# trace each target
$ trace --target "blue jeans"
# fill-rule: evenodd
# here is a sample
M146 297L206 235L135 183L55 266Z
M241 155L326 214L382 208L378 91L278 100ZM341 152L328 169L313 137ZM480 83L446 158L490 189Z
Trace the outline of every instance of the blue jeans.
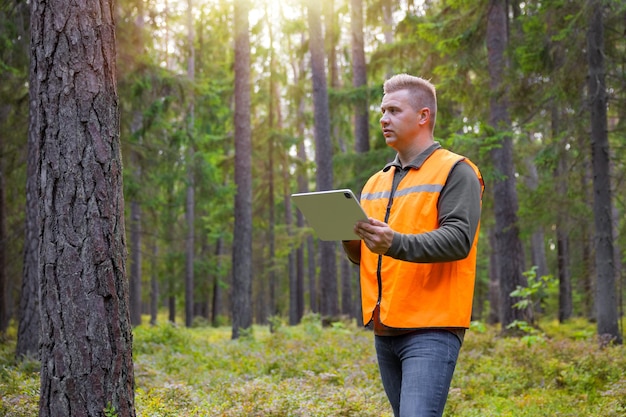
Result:
M438 329L426 329L399 336L375 336L375 343L381 379L395 417L438 417L442 416L455 367L461 345L459 338L449 331Z

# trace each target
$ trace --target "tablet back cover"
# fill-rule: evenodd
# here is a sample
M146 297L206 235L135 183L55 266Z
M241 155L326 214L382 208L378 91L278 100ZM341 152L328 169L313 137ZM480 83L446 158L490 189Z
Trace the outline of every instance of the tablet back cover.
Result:
M309 224L315 231L317 236L322 240L328 241L345 240L359 240L358 236L354 234L353 229L357 221L367 220L367 216L360 205L352 191L348 189L340 189L326 191L292 194L291 198L294 203L303 214Z

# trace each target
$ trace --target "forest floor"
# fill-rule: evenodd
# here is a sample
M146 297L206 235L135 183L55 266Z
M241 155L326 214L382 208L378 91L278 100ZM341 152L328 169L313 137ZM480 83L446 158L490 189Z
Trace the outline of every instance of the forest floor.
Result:
M270 334L268 326L255 326L236 341L230 340L230 328L195 327L190 329L167 324L155 326L143 325L134 329L134 356L136 387L136 409L138 417L231 416L321 416L392 417L378 377L372 333L358 328L352 323L336 323L331 327L323 328L317 316L306 316L301 325L289 327L274 319L274 332ZM553 322L541 322L541 330L520 338L502 338L497 328L475 322L466 336L450 391L445 416L475 417L502 416L540 416L603 417L626 416L626 346L599 347L594 325L582 320L574 320L564 325ZM15 330L13 326L0 344L0 416L27 417L37 416L39 384L39 363L29 359L18 363L14 360ZM106 416L117 416L114 410L108 409Z

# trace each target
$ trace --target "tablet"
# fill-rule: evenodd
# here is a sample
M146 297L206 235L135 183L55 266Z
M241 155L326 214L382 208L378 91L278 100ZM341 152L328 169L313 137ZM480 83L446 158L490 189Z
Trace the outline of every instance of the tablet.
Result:
M339 189L335 190L292 194L291 198L293 202L303 214L310 226L314 229L316 234L319 239L327 241L346 240L356 240L361 239L352 231L357 221L366 221L368 218L355 196L350 189Z

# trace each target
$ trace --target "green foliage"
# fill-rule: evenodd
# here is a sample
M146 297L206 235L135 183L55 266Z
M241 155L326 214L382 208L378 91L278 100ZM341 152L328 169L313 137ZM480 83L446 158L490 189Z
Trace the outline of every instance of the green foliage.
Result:
M114 406L109 402L103 411L105 417L118 417L118 414Z
M528 343L524 339L500 337L497 327L488 327L484 333L470 331L463 346L453 381L445 415L458 417L507 416L521 417L534 416L622 416L626 410L625 394L626 380L623 371L626 361L626 350L623 346L600 349L593 335L593 325L583 320L575 320L565 325L560 325L556 322L541 322L546 338L542 343ZM589 337L578 339L582 328Z
M254 338L230 340L231 328L180 328L170 324L152 327L139 325L134 331L134 353L136 388L136 409L138 417L193 416L361 416L392 417L380 382L373 344L373 334L346 323L322 328L320 315L306 315L299 326L275 326L274 334L266 327L254 327ZM578 318L563 326L555 321L541 322L544 336L542 343L528 343L524 339L501 337L499 328L474 321L466 336L452 383L445 417L507 416L522 417L545 416L623 416L626 411L626 346L599 348L592 324ZM0 416L23 417L37 415L39 386L38 367L36 361L14 362L15 336L14 332L0 347ZM102 412L108 417L118 415L110 402Z
M279 318L274 318L274 334L266 327L254 327L254 337L241 337L234 341L230 339L230 329L184 329L169 325L150 328L141 326L135 330L135 358L137 385L137 415L170 416L178 415L197 416L239 416L258 415L279 416L302 415L329 416L375 416L388 415L386 401L378 379L371 334L351 326L322 329L320 316L304 317L302 325L294 327L284 326Z
M536 272L537 268L535 265L528 271L524 272L524 276L526 277L528 285L525 287L518 286L510 295L514 297L521 299L513 305L513 307L522 310L529 308L533 308L533 306L541 303L545 299L549 289L554 289L558 284L556 280L552 275L538 276Z
M538 267L534 266L528 271L524 272L527 282L527 287L518 286L510 295L515 298L520 299L512 307L521 310L527 310L531 312L531 317L535 316L534 307L542 303L549 293L553 291L558 282L550 275L538 277L536 271ZM529 345L545 341L544 333L531 323L521 320L516 320L507 325L507 329L519 331L522 335L521 340Z
M527 322L522 320L515 320L507 326L507 329L521 331L523 335L520 340L530 346L536 343L542 342L545 340L544 335L541 331Z

